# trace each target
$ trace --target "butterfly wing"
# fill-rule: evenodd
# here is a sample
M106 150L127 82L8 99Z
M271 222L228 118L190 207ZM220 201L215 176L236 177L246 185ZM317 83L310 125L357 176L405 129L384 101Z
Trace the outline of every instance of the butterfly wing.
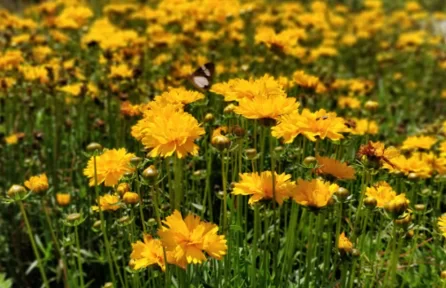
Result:
M210 62L201 66L196 70L191 75L189 78L191 82L197 89L202 90L207 90L211 87L212 83L213 76L215 71L215 67L214 63Z

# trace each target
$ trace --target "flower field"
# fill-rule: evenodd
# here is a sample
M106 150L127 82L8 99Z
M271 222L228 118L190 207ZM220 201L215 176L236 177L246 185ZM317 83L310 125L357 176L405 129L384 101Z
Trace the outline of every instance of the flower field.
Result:
M334 1L200 0L111 1L58 0L29 5L17 12L0 10L0 288L23 287L102 287L106 288L181 287L446 287L446 55L446 5L441 1L396 1L366 0Z

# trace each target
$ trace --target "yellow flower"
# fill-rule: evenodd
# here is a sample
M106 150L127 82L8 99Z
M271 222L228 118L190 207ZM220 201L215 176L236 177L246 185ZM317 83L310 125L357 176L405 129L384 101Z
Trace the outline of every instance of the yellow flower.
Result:
M338 245L338 249L346 253L350 253L353 249L353 245L350 241L345 235L345 232L344 232L339 235Z
M410 136L403 142L402 149L405 150L415 150L419 149L428 150L437 142L437 139L433 137L429 136Z
M441 231L443 236L446 237L446 214L443 214L442 216L438 218L437 223L438 226L440 231Z
M288 114L298 109L299 105L295 98L288 98L284 96L264 95L260 95L252 99L242 99L239 101L239 105L235 108L234 112L243 116L249 119L272 119L277 120L280 116Z
M39 193L47 190L49 186L48 181L46 174L41 174L39 175L30 177L27 181L25 181L24 185L34 193Z
M351 133L351 134L356 135L360 135L369 134L374 135L378 133L379 129L379 128L376 122L372 120L370 121L367 119L362 119L352 118L352 120L355 124L353 128L352 126Z
M205 251L210 256L216 259L220 259L226 254L227 248L225 236L217 234L219 227L214 224L201 221L199 217L190 214L183 220L179 211L175 210L172 215L167 217L163 224L165 225L158 230L158 234L164 247L174 263L179 266L185 269L187 264L192 263L201 263L206 261Z
M155 96L155 101L164 101L168 103L186 105L204 98L204 94L194 91L187 90L181 87L179 88L169 88L169 91L163 93L159 96Z
M130 101L125 101L121 103L120 109L120 113L123 115L131 117L137 116L141 115L140 105L132 105Z
M59 206L66 206L70 204L71 200L71 195L68 193L56 193L56 201Z
M319 166L321 166L317 168L317 173L320 174L326 174L330 175L339 179L355 179L355 171L353 167L349 166L346 164L331 158L326 157L316 156L317 161Z
M384 207L384 205L392 200L396 197L396 193L393 189L388 183L383 181L378 183L371 187L367 187L365 192L366 196L371 197L372 197L377 200L377 207L382 208Z
M82 83L76 83L72 84L66 85L57 89L58 90L64 92L73 96L79 96L81 92L83 85Z
M384 169L388 169L390 173L402 173L407 176L411 173L415 173L417 177L424 178L428 178L432 176L433 170L433 164L435 164L434 159L427 154L423 153L413 153L410 157L406 158L405 156L401 155L392 159L390 164L386 163L383 166ZM440 162L436 163L440 165Z
M23 66L19 67L19 69L23 75L25 79L25 80L30 81L38 80L39 82L43 84L48 83L49 79L48 77L48 73L45 67L43 66L33 66L25 65L27 66Z
M337 184L333 184L318 179L314 179L309 181L298 179L296 187L292 193L291 197L299 204L305 206L309 206L315 208L321 208L326 206L332 198L333 194L340 188Z
M110 67L110 72L108 76L108 77L112 79L115 78L129 78L133 77L133 71L129 68L127 64L123 63L124 64L114 65Z
M240 181L236 184L231 194L240 195L252 195L247 203L253 204L263 199L273 199L273 179L271 171L265 171L259 174L257 173L246 173L240 174ZM290 197L290 192L294 189L295 185L294 183L290 181L291 175L283 173L281 175L274 172L275 190L275 201L281 205L284 201Z
M138 241L136 243L132 243L132 252L130 256L131 259L134 260L133 264L131 268L137 270L156 264L165 272L165 262L163 249L161 241L158 239L153 239L150 235L144 234L144 242Z
M214 84L211 88L211 91L224 96L225 101L229 102L232 101L239 101L243 99L250 99L259 98L267 96L272 97L280 96L282 97L286 97L286 94L284 90L282 85L271 76L265 74L262 78L246 80L242 79L232 79L227 82Z
M96 169L97 183L98 185L102 183L106 186L113 186L118 184L118 182L126 172L133 172L134 168L131 166L130 161L135 155L132 153L127 153L126 148L116 149L106 150L102 155L96 156L91 157L86 168L84 170L84 175L90 178L89 186L95 186L95 162L94 158L96 158Z
M446 156L446 140L442 142L441 142L439 147L440 155L442 156Z
M319 79L318 77L306 74L304 71L300 70L295 72L294 71L293 77L294 81L300 86L306 88L311 88L313 89L317 87L320 83Z
M152 149L149 156L154 157L160 156L165 157L171 156L175 153L178 158L183 158L189 154L194 155L198 154L199 147L193 142L199 137L205 133L204 129L199 125L197 120L191 115L183 111L178 111L177 107L170 105L155 110L151 110L152 113L148 113L145 118L141 120L137 123L135 131L132 130L132 135L138 136L142 143L147 149Z
M342 109L347 108L356 109L360 108L361 103L360 102L357 98L353 97L339 97L337 103L338 106Z
M115 211L121 208L119 204L120 200L119 196L107 194L103 196L99 196L99 198L97 201L99 205L100 206L92 206L92 210L96 212L100 210L105 211Z
M65 8L59 16L55 19L55 23L58 28L67 29L77 29L84 25L93 15L93 13L88 7L84 6L70 6Z
M323 139L327 138L333 140L339 140L344 137L341 133L349 132L349 129L345 125L345 121L342 117L337 117L335 112L327 112L323 109L320 110L314 113L310 112L308 109L304 109L302 114L295 112L289 115L285 115L284 117L280 118L277 126L273 127L272 135L277 138L284 138L285 143L291 143L297 135L302 134L311 141L316 141L316 137Z
M5 141L7 145L16 145L18 143L19 139L15 133L10 135L6 137L5 136Z

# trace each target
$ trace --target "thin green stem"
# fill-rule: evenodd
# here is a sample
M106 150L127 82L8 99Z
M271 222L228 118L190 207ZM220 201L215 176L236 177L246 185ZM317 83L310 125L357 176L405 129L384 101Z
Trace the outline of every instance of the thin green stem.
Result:
M38 268L39 268L43 283L46 288L50 288L49 283L47 277L44 270L43 264L38 251L37 246L35 242L33 234L24 206L22 200L19 200L18 202L27 230L32 247L35 256L37 261Z

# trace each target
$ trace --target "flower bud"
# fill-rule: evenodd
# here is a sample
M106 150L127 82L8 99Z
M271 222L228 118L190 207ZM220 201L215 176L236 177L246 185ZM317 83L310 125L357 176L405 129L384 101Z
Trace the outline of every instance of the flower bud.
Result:
M344 200L350 195L349 191L345 188L343 187L339 187L337 191L335 193L336 197L340 200Z
M142 173L142 176L147 179L154 179L158 176L158 172L155 166L154 165L150 165L149 167L145 169Z
M279 146L275 147L274 151L277 153L281 153L283 151L283 147L282 146Z
M408 232L407 230L406 237L406 238L410 239L413 238L414 234L414 230L409 230Z
M424 211L426 207L424 204L416 204L414 207L416 211Z
M104 284L103 288L113 288L113 283L112 282L108 282Z
M130 185L127 183L120 183L119 185L118 183L117 191L121 196L125 194L126 192L130 191Z
M81 218L81 214L79 213L72 213L68 215L67 214L66 220L72 222L73 222L80 219Z
M364 199L364 205L369 208L375 208L377 204L377 200L373 197L370 196Z
M303 161L303 163L307 166L308 166L318 161L317 160L316 158L312 156L310 156L306 157Z
M7 193L8 196L12 198L24 196L26 194L26 190L23 186L14 184L14 185L11 186Z
M354 248L353 248L351 252L352 256L357 257L361 256L360 255L360 251L358 249Z
M223 112L226 114L232 113L236 107L234 104L230 104L228 105L224 108Z
M56 201L58 205L64 207L69 205L71 201L71 195L68 193L57 193L56 196Z
M211 113L207 113L204 118L204 121L207 122L212 122L214 119L214 115Z
M92 142L93 143L88 144L87 149L86 147L87 151L93 152L91 151L102 150L102 145L98 143Z
M94 222L93 227L95 229L100 229L101 225L101 221L99 220L98 220Z
M446 279L446 270L443 270L443 272L442 270L440 275L441 279Z
M230 147L231 142L229 138L223 135L215 135L211 140L211 144L216 148L221 151L222 151Z
M257 152L255 148L248 148L250 149L246 149L245 152L246 155L249 160L250 160L254 159L257 155Z
M418 175L416 173L410 172L412 173L409 173L407 177L408 177L409 180L414 180L418 179Z
M130 218L129 216L124 216L118 219L118 221L119 223L124 224L128 222L129 222Z
M379 106L378 102L369 100L370 101L367 101L364 105L365 108L370 111L375 111L378 107Z
M401 218L394 220L394 223L398 225L405 226L406 226L410 224L412 220L412 217L410 213L408 213L404 215Z
M142 159L141 157L134 157L130 159L130 162L135 166L137 166L140 162L141 164Z
M138 194L134 192L126 192L123 197L123 202L127 204L136 204L138 203L140 199Z
M247 131L243 128L239 126L235 126L232 131L235 136L240 137L240 138L245 136L246 132Z

